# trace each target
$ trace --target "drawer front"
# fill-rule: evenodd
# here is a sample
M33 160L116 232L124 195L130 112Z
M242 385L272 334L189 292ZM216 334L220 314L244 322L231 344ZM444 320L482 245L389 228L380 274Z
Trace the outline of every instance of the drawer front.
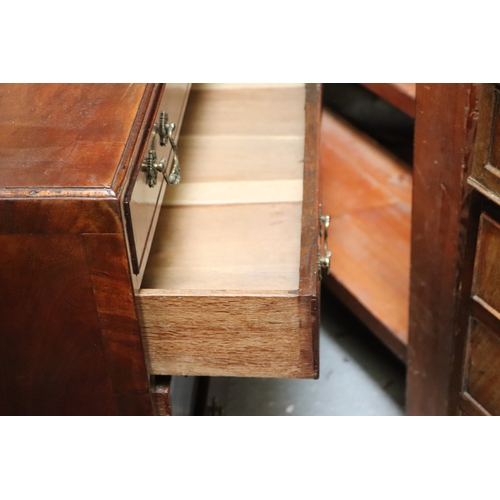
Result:
M152 374L314 378L318 376L318 325L319 303L318 252L319 237L318 173L320 85L252 86L193 86L179 147L185 151L185 184L173 187L166 195L142 286L137 299L148 369Z
M140 285L154 234L159 211L167 185L162 174L158 172L155 180L150 180L148 173L141 168L131 182L133 183L125 199L124 206L132 269L136 280L136 286ZM184 114L189 96L190 84L166 84L152 121L155 126L159 125L161 112L167 113L169 123L174 123L173 140L177 143L180 133ZM147 158L150 150L154 150L157 157L156 164L164 160L166 173L172 168L174 157L173 148L167 139L165 145L161 145L159 134L155 131L156 127L150 125L147 132L148 137L145 149L139 156L141 163Z
M500 415L500 336L491 329L475 319L472 319L469 334L466 364L467 368L464 379L464 396L471 398L471 402L476 407L483 409L483 414Z
M473 299L484 307L497 318L500 319L500 297L498 291L500 287L500 225L487 215L483 213L480 218L477 249L475 258L472 293Z
M460 399L460 407L468 413L475 415L500 415L500 393L498 389L500 382L500 301L498 295L500 283L500 226L495 219L498 215L498 208L489 202L485 202L479 221L472 282L470 311L471 315L469 321L465 352L462 392Z
M500 86L499 84L481 84L481 90L478 129L474 148L475 150L473 168L469 183L493 201L500 202Z

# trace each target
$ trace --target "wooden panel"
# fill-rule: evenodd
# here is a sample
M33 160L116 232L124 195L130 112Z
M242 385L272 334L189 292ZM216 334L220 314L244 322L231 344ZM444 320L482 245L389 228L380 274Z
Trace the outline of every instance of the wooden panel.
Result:
M182 183L196 183L223 182L227 181L229 173L231 181L249 181L249 172L251 172L251 179L255 181L268 181L288 179L302 179L303 171L302 163L304 147L303 130L301 135L291 136L252 136L238 135L230 136L182 135L179 142L179 150L182 154L182 159L184 167L182 173Z
M220 88L209 86L194 86L191 92L189 107L185 117L182 134L187 136L194 135L217 136L224 135L234 136L241 135L250 136L249 141L254 136L301 136L304 132L304 107L297 107L296 103L304 100L304 85L268 87L251 86L240 88Z
M395 344L389 346L396 349L396 354L404 359L405 347L408 341L409 281L410 255L409 247L410 229L410 212L405 206L391 205L386 207L349 214L333 219L330 224L329 247L332 252L331 275L346 289L382 324L398 339Z
M107 369L107 359L101 336L99 319L96 313L91 279L87 269L84 243L79 235L8 235L0 237L0 374L0 414L7 415L113 415L118 411Z
M112 186L124 149L146 89L145 84L5 84L0 86L0 183L2 188L28 188L35 186L50 188L99 188Z
M91 233L116 233L122 231L119 209L117 200L109 199L96 200L92 199L45 198L31 199L7 199L1 198L0 205L0 234L68 234Z
M397 203L403 203L410 208L411 204L412 176L410 170L392 156L387 153L368 137L360 133L340 118L327 110L323 110L321 129L322 133L322 159L321 178L323 203L327 206L331 216L336 217L346 213L375 208Z
M467 351L467 366L464 383L464 390L491 414L496 416L500 415L500 336L478 321L473 319L471 326Z
M321 150L321 88L319 84L306 84L305 122L305 136L303 182L302 220L299 294L320 298L320 283L318 267L319 221L320 188L319 165ZM319 305L315 299L311 301L312 306L311 315L314 350L318 357L319 327Z
M169 207L162 210L143 283L143 288L171 289L240 290L298 290L299 284L301 222L301 203L262 204Z
M412 117L415 117L415 107L416 85L415 83L365 83L363 85L407 114Z
M126 415L131 408L135 415L152 415L152 406L140 332L135 307L134 297L131 285L124 235L104 234L106 235L84 235L85 248L95 299L107 361L108 372L112 382L114 393L119 397L126 398L122 401L127 405L119 408L119 414Z
M500 89L496 86L492 84L483 84L481 87L482 91L480 97L479 120L472 173L470 183L483 194L498 204L500 201L500 121L498 117L500 106Z
M461 391L457 405L469 415L483 415L498 414L500 399L497 395L496 379L500 377L500 366L495 358L500 344L500 315L496 308L498 304L496 300L494 287L497 280L496 259L499 226L495 221L500 215L500 208L474 191L472 198L471 214L469 218L466 262L461 281L462 299L456 349L455 378L451 393Z
M144 270L155 229L161 203L165 192L166 184L162 175L158 175L156 186L150 187L147 183L147 178L145 172L140 171L137 176L132 176L133 190L129 189L124 201L124 208L134 273L140 275ZM176 125L173 136L177 143L189 94L190 84L166 84L163 94L150 125L159 123L159 113L164 110L168 115L168 121ZM144 155L151 149L155 150L158 156L158 161L165 159L168 173L173 162L173 152L169 142L164 146L160 145L158 134L151 132L151 138L145 151ZM143 156L139 156L138 161L142 164Z
M408 327L410 250L411 174L408 169L367 138L328 111L324 111L322 125L322 160L321 175L323 212L332 215L328 240L332 252L331 269L331 279L325 281L333 290L343 296L348 304L401 359L405 359Z
M182 293L163 290L142 290L138 297L141 325L144 338L148 369L153 374L227 376L285 377L310 378L318 376L311 327L311 297L300 298L295 294L266 294L261 290L246 294L233 293L229 290L220 293L196 291Z
M459 297L457 306L455 331L453 333L454 337L453 350L454 348L452 371L450 375L451 382L449 392L449 414L457 414L461 409L470 414L476 414L467 405L475 407L480 405L467 394L463 392L463 380L466 369L467 353L471 316L489 326L495 319L488 311L489 306L476 296L472 295L472 286L474 275L474 266L479 228L480 217L486 207L483 203L490 204L481 194L473 189L467 202L467 218L464 230L466 234L459 280Z
M417 89L417 107L416 118L412 222L412 247L410 293L410 326L408 360L407 411L409 415L445 415L454 411L450 406L452 367L455 346L453 333L457 327L457 312L459 297L459 280L465 243L465 233L463 225L469 210L466 180L471 170L471 155L477 123L478 99L478 87L472 84L418 84Z
M472 290L472 295L479 299L488 310L500 320L500 298L498 292L500 285L500 225L483 213L480 218L480 222L478 238L478 244L475 261L474 272L474 278Z

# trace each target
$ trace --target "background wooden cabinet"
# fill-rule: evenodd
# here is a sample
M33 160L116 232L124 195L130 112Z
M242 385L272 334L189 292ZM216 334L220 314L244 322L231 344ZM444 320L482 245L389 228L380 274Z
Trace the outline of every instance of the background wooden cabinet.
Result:
M389 153L340 119L325 112L323 120L323 202L334 215L333 227L339 226L338 234L333 231L332 274L327 283L395 354L407 362L407 411L409 415L498 414L500 387L498 356L500 333L498 288L500 276L497 266L500 239L499 230L500 175L498 169L498 88L492 84L417 84L409 107L408 94L400 94L412 87L392 84L365 84L368 88L415 118L413 168L407 169Z

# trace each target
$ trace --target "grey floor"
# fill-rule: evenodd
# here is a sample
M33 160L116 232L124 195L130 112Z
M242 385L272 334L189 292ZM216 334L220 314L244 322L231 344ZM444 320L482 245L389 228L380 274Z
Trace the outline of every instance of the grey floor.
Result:
M253 416L291 416L295 415L308 416L371 416L380 415L389 416L404 415L405 367L341 304L327 290L322 290L320 346L320 376L318 380L263 379L237 378L210 378L209 405L209 414L232 416L244 415ZM172 395L174 402L174 414L183 414L183 408L175 408L175 397L176 385L174 380ZM187 382L177 383L178 388Z

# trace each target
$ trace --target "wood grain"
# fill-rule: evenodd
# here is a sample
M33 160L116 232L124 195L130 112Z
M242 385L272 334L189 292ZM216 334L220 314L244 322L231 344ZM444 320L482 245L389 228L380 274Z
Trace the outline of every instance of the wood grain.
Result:
M99 319L96 313L92 283L86 264L85 246L80 235L1 235L0 240L2 249L0 259L0 414L6 415L115 415L118 411L109 375L101 335Z
M49 188L111 188L126 144L130 136L136 115L146 90L145 84L2 84L0 88L0 184L2 188L30 188L34 186Z
M195 135L215 136L226 135L233 136L237 135L254 136L304 136L304 114L305 88L303 84L299 86L262 88L255 87L228 89L199 86L192 89L190 97L189 108L184 119L183 134L188 136Z
M124 234L105 234L103 235L84 235L86 257L92 282L97 312L99 319L109 375L113 386L114 393L118 396L126 396L127 407L119 408L120 414L126 415L133 396L139 402L150 397L147 371L145 366L142 342L135 307L134 295L132 290ZM152 404L149 398L149 404L133 403L134 412L141 408L147 416L152 414Z
M192 291L182 294L165 290L142 290L137 297L149 372L155 374L188 375L314 378L318 375L315 366L315 354L311 340L311 298L300 297L296 294L266 294L261 290L256 290L254 294L224 292L219 295L213 292Z
M499 105L498 106L500 97L499 90L494 84L481 84L481 91L479 109L479 118L472 171L470 179L471 184L483 194L498 204L500 200L500 146L498 138L500 123L498 119Z
M464 386L464 390L480 405L489 413L496 416L500 415L500 392L498 388L500 384L500 338L497 333L486 326L477 320L473 320L469 336L469 344L467 349L466 370Z
M140 166L136 161L147 137L148 117L160 89L158 85L30 85L3 86L0 90L0 133L4 139L0 148L0 236L5 250L0 260L0 279L3 292L0 302L1 360L3 370L0 377L0 408L7 414L82 415L152 415L152 405L131 284L126 241L120 204L128 181Z
M321 178L323 203L328 207L329 212L332 217L347 213L380 207L396 203L403 203L410 208L412 199L412 175L409 169L380 147L366 135L362 134L328 110L324 110L321 124L322 138L322 159Z
M179 150L182 163L182 184L194 182L224 182L230 179L234 181L260 181L290 179L303 179L304 133L303 129L300 134L284 136L280 135L259 136L235 135L205 136L207 135L182 135L179 142Z
M319 220L321 199L320 194L320 175L321 139L321 113L322 89L319 84L307 84L306 88L304 165L303 178L302 221L300 264L300 273L299 294L304 295L309 295L313 297L312 303L313 309L311 316L313 322L312 333L312 341L315 345L317 356L319 356L319 304L314 298L320 299L320 284L317 254L317 250L322 243L319 236Z
M346 299L348 304L401 359L405 360L408 331L411 195L412 177L407 168L367 138L328 111L324 111L322 125L322 155L321 172L323 211L332 216L328 237L329 247L332 252L331 271L332 279L326 280L326 284Z
M411 415L444 415L455 412L450 405L450 398L452 371L452 359L454 355L454 333L457 327L460 275L463 263L462 259L465 249L465 224L468 215L470 190L465 183L472 165L472 151L477 125L478 97L478 86L471 84L418 84L417 89L417 105L415 138L414 177L412 227L412 250L410 290L410 328L408 358L407 412Z
M487 162L491 151L491 143L495 141L494 136L497 132L492 122L493 117L497 110L493 98L493 84L481 84L479 93L480 100L477 137L474 146L473 171L468 180L469 185L474 188L470 196L470 206L466 228L467 234L463 267L460 274L460 301L458 307L458 316L451 387L450 406L453 412L456 408L464 408L464 397L471 399L477 407L481 408L484 414L489 414L484 407L491 405L486 396L488 388L481 390L483 407L466 392L469 379L469 369L485 360L479 351L475 360L471 359L473 345L471 341L471 329L480 324L489 332L500 333L500 316L495 292L498 279L496 260L500 214L499 199L494 172L496 168ZM482 377L481 385L489 380ZM494 364L486 369L494 370Z
M349 214L333 219L330 224L329 247L332 252L331 275L346 289L397 339L388 346L396 349L396 354L404 360L408 336L409 292L410 254L409 246L410 230L410 212L405 206L390 205L386 207Z
M108 193L108 199L76 198L68 198L64 195L60 198L36 198L32 199L20 198L0 198L0 234L66 234L99 233L105 232L116 233L121 232L120 210L115 198L111 198ZM0 196L4 194L0 189Z
M301 222L301 203L257 204L172 207L164 207L158 223L157 230L143 282L143 288L176 289L180 290L195 289L221 290L226 289L249 290L298 290L299 284Z

